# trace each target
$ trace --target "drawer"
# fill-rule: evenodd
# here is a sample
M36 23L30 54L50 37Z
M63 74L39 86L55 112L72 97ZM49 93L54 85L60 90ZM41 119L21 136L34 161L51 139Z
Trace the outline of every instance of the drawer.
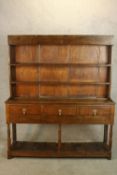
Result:
M41 106L40 105L28 104L23 104L25 105L22 104L20 105L9 105L8 109L9 113L9 114L16 115L34 115L41 114Z
M114 106L81 106L79 107L78 105L77 112L77 119L76 119L78 123L85 124L113 124L114 118Z
M78 114L82 116L108 116L114 113L113 112L113 111L111 106L92 106L94 107L90 106L86 106L88 107L82 106L84 107L78 107Z
M33 123L40 122L41 118L41 105L29 104L18 104L14 105L15 104L11 105L8 105L7 108L7 122L20 123Z
M43 115L50 116L72 116L76 115L76 105L63 105L59 104L61 105L56 104L58 105L53 104L55 105L51 104L45 104L45 106L44 104L42 108L43 114Z

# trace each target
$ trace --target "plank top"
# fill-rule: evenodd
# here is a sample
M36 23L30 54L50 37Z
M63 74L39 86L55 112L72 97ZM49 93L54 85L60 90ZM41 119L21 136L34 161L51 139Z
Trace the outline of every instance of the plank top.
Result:
M8 37L8 41L9 45L34 45L38 44L57 45L79 45L77 44L84 45L113 45L113 36L111 35L9 35Z
M68 101L68 99L64 99L48 98L42 99L44 98L39 98L35 99L33 98L29 100L30 99L13 98L9 97L11 98L7 99L5 103L12 104L15 102L15 104L30 103L28 104L32 103L30 104L35 103L42 103L57 104L55 103L60 104L72 104L70 103L74 104L73 103L81 105L103 105L101 104L111 105L116 104L112 101L113 100L109 98L103 99L82 99L74 98L70 99L70 97Z

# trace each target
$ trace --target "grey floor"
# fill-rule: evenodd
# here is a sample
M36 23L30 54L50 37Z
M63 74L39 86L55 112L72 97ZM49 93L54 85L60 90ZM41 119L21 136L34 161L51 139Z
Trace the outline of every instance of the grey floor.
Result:
M0 128L0 175L33 175L31 174L38 175L60 175L58 174L67 175L89 175L87 174L94 175L117 175L117 134L116 136L117 131L116 122L114 126L113 141L113 153L112 160L102 159L79 159L75 158L69 159L51 159L47 158L43 159L37 158L15 158L8 160L6 157L6 149L7 151L6 144L7 146L6 139L6 128L5 126ZM63 135L61 136L65 139L62 140L69 141L75 141L77 140L82 141L83 139L87 139L87 141L91 141L98 140L102 139L102 134L103 130L102 126L75 126L71 125L73 126L64 126L62 130L63 130ZM29 126L25 125L21 126L22 125L18 126L18 139L21 140L47 140L52 141L57 139L56 135L57 127L58 126L45 126L47 125L41 126Z

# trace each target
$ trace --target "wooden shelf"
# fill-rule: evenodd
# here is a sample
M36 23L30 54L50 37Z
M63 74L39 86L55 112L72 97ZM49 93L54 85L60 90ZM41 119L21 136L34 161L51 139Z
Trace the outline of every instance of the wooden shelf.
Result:
M59 67L64 66L73 66L78 67L76 66L81 67L111 67L111 64L85 64L71 63L13 63L12 65L12 63L9 65L14 67L17 66L37 66L35 67L43 66L47 66L51 67L52 66L56 66L58 67L61 66Z
M110 152L108 151L108 147L106 146L101 142L82 143L61 143L61 147L59 149L57 143L41 142L19 142L19 141L12 145L11 144L11 149L9 152L9 158L14 157L80 157L85 158L89 157L94 158L109 158L110 156Z
M91 100L95 100L92 102L99 102L99 103L103 102L108 101L108 98L107 97L103 97L102 99L102 97L90 96L74 96L76 97L70 96L66 97L62 97L58 96L60 97L45 96L41 96L37 97L15 97L10 100L17 100L15 101L19 100L27 102L25 101L30 100L32 103L33 99L35 101L43 101L43 99L45 103L45 100L50 102L51 99L52 102L58 100L56 101L60 100L61 102L61 100L65 102L70 103L72 101L76 102L77 101L78 103L78 100L86 100L84 101ZM69 98L69 102L68 100Z
M105 83L101 82L65 82L51 81L12 81L11 84L32 84L39 85L37 84L51 85L110 85L110 83L108 82L103 82Z

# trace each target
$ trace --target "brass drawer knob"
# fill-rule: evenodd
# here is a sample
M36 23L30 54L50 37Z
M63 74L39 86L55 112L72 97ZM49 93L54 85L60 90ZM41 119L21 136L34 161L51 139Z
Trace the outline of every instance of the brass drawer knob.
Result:
M25 115L26 113L26 108L22 108L22 114Z
M93 116L96 116L97 114L97 110L95 108L93 111Z
M62 110L60 108L58 111L58 115L61 116L62 114Z

